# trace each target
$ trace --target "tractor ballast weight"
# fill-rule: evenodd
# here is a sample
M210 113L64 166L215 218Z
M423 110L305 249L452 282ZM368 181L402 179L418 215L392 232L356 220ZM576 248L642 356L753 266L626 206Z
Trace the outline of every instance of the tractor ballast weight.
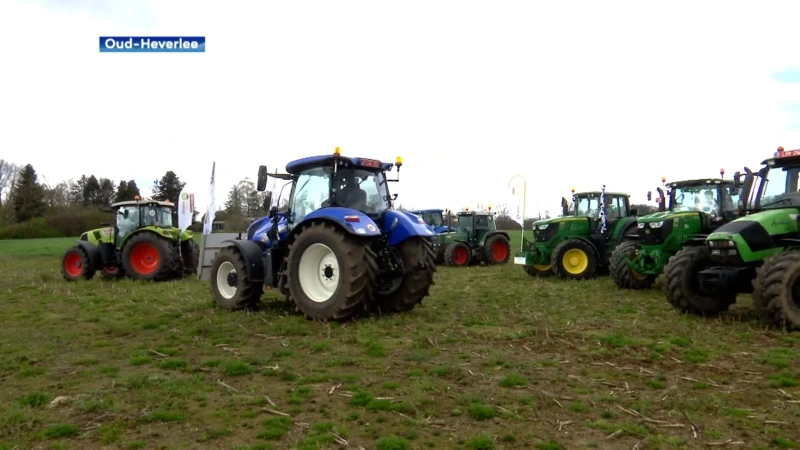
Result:
M259 301L264 289L276 288L306 317L317 320L344 320L366 309L387 312L407 311L420 304L434 282L435 263L430 238L433 234L421 218L392 208L396 195L390 196L387 184L400 179L387 179L386 174L396 167L400 170L402 159L398 157L394 164L363 158L341 156L338 147L333 155L308 157L288 163L285 174L268 174L265 165L259 168L257 190L265 191L267 176L291 182L291 190L286 210L280 212L273 208L267 217L254 221L247 230L247 239L227 241L212 263L211 284L215 302L225 309L242 309Z
M763 166L756 174L747 169L738 207L750 213L718 228L706 238L704 245L687 247L678 252L668 263L664 271L665 281L664 290L671 305L680 311L701 315L711 315L726 311L740 293L752 293L755 309L766 323L792 330L800 330L800 294L796 287L800 272L800 193L798 189L798 176L800 172L800 150L785 151L780 147L773 157L762 161Z
M665 185L667 192L659 188L659 212L643 216L638 218L638 240L632 240L621 244L614 251L610 259L610 274L617 287L636 290L651 287L666 265L670 258L686 246L703 246L708 235L723 225L739 217L743 212L738 205L740 189L734 181L721 178L707 178L673 182ZM720 170L720 175L724 177L724 170ZM734 180L741 175L737 171ZM653 198L648 191L648 199Z
M598 269L608 266L610 256L614 249L624 241L636 239L636 209L630 209L629 194L613 192L605 192L605 185L601 191L575 193L572 189L572 205L562 197L562 217L538 220L532 224L533 240L526 240L523 229L522 238L522 251L518 253L514 259L514 263L521 266L530 276L541 277L553 275L566 279L586 279L594 277Z
M497 230L495 218L496 213L491 211L491 207L486 211L465 211L457 213L457 219L454 231L436 234L433 238L433 250L436 256L436 263L454 267L463 267L475 264L498 265L506 264L510 256L510 238L507 232Z
M427 209L423 210L419 210L407 211L422 218L425 223L433 232L438 234L441 233L455 231L449 222L450 217L449 212L441 209ZM444 220L443 215L446 211L447 215L447 220Z
M99 270L104 279L112 279L126 276L133 279L160 281L179 276L187 276L196 273L199 256L199 250L192 233L172 226L172 219L175 208L174 203L140 199L115 203L103 211L114 214L115 221L101 228L84 232L75 246L68 248L62 258L61 271L64 278L69 281L92 278Z

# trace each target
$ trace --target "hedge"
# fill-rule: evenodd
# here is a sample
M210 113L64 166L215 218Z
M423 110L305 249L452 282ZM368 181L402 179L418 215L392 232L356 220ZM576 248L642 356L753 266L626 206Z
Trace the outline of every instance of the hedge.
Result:
M26 222L0 227L0 239L22 239L68 237L77 236L88 230L100 228L102 223L110 223L114 219L111 214L89 209L65 209L46 217L36 218Z

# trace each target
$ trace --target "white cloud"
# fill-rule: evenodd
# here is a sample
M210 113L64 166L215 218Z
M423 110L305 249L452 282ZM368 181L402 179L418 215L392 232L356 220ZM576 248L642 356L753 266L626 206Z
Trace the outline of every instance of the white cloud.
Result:
M212 160L217 162L217 199L224 199L228 187L247 175L254 179L259 163L282 169L290 159L330 152L339 145L345 154L390 160L403 155L402 182L393 185L405 205L452 208L503 201L508 179L519 172L529 180L529 215L539 205L554 212L571 187L628 191L637 203L666 176L671 180L714 175L724 166L728 175L748 164L753 169L778 146L800 147L800 121L782 105L800 102L800 86L777 83L769 75L788 66L800 66L794 47L792 19L800 7L790 1L762 3L756 8L719 1L670 3L668 7L645 2L494 2L457 1L385 3L364 1L283 3L246 1L229 4L208 1L132 2L106 0L98 7L76 2L0 2L0 39L3 49L3 81L0 91L0 146L4 158L31 164L51 181L92 173L119 179L153 180L171 169L192 186L204 205ZM206 35L206 54L99 54L99 35Z

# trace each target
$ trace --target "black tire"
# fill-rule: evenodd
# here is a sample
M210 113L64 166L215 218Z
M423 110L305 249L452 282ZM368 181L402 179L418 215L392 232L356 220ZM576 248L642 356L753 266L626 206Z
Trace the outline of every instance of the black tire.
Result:
M435 262L438 266L445 263L445 256L446 246L440 244L437 251L435 253Z
M146 281L160 281L169 278L172 274L177 264L175 251L167 240L153 233L144 232L134 236L126 243L122 253L122 266L127 276L135 280Z
M641 274L634 270L625 260L626 258L632 261L636 259L636 253L640 247L640 243L636 241L623 241L614 251L611 256L609 263L609 270L611 277L616 285L621 288L635 290L649 289L653 285L657 277L656 275L649 275Z
M753 293L754 307L764 321L774 326L785 327L789 330L800 330L800 250L788 250L773 257L767 258L760 267L756 269L756 277L753 283Z
M184 276L196 275L199 262L199 247L193 238L185 241L181 242L181 255L183 271Z
M551 256L551 264L554 274L560 278L581 280L593 278L597 269L597 258L591 245L580 239L567 239L556 246ZM579 272L574 272L580 267L568 267L565 260L571 251L582 252L586 260L586 267Z
M371 303L376 286L378 268L374 254L369 248L370 240L353 236L330 223L322 222L315 222L300 229L289 246L289 252L287 257L286 284L289 294L287 299L295 304L297 310L308 318L322 321L347 319L359 312L366 310ZM338 274L333 270L324 276L331 278L335 276L337 285L332 295L326 300L317 302L311 299L301 285L300 262L306 251L314 244L322 244L331 250L338 266Z
M430 242L423 237L412 237L401 243L397 248L402 257L405 273L402 281L397 290L387 295L375 294L377 305L382 312L398 312L409 311L422 302L425 297L429 295L430 288L434 283L434 273L436 272L435 257Z
M74 246L66 251L61 260L61 273L65 280L70 281L76 281L80 279L90 280L94 277L96 270L90 263L89 255L83 247L79 246Z
M507 264L510 257L510 242L503 234L496 234L491 236L485 241L483 249L483 260L488 265L498 265Z
M539 278L552 276L553 274L552 266L548 265L546 270L544 269L538 268L535 266L523 266L524 271L530 276Z
M735 302L736 298L735 294L722 294L713 297L700 293L697 281L697 273L710 265L710 252L706 246L689 246L679 251L670 259L664 270L664 289L667 299L671 305L682 312L700 315L715 315L728 310L729 306Z
M470 265L471 257L471 252L469 247L465 244L461 242L452 242L446 247L444 255L445 263L447 266L456 267L464 267Z
M247 276L247 263L244 257L236 247L229 246L221 249L216 255L212 264L211 277L211 289L215 303L223 309L232 310L238 310L253 306L259 302L263 291L263 286L261 282L251 282ZM227 287L236 288L232 295L226 295ZM220 270L227 272L219 277ZM229 267L234 272L228 272Z

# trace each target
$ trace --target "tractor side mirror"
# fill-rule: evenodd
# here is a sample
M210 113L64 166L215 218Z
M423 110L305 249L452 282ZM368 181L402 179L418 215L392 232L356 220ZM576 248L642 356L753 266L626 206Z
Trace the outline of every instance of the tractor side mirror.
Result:
M653 192L649 191L647 193L647 200L650 201L652 200L652 193Z
M269 212L268 215L268 217L272 218L276 216L277 214L277 207L272 207Z
M264 202L264 205L271 205L272 203L272 192L268 192L266 195Z
M562 196L561 202L562 212L562 216L565 216L569 215L569 206L567 200L563 197Z
M633 217L637 217L638 215L638 210L637 208L634 208L630 209L630 215Z
M264 165L259 166L257 181L257 191L262 192L266 189L267 179L267 167L268 166Z
M126 210L121 211L123 218L127 219L129 216L129 210L126 209Z
M731 188L730 193L735 196L738 192L740 187L740 178L741 174L739 170L734 173L733 180L733 184Z

